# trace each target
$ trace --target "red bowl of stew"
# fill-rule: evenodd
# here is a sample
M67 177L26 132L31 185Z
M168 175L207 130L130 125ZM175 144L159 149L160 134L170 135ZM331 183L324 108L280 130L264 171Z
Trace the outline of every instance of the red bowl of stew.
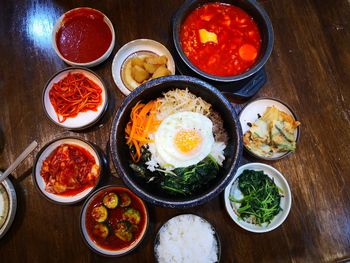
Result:
M176 51L180 59L191 72L207 80L223 82L232 82L242 80L251 76L262 68L267 61L272 51L274 35L271 22L267 14L261 6L256 1L250 0L245 1L235 0L212 1L204 0L188 0L183 3L174 16L172 22L172 35Z
M92 67L101 63L107 59L113 50L115 42L115 34L113 25L106 15L96 9L85 7L80 7L71 10L65 13L58 19L53 28L52 39L52 44L54 49L57 54L63 61L72 66Z
M108 185L94 192L86 201L83 206L80 218L81 233L84 240L90 249L99 254L106 256L119 256L124 255L130 252L140 245L146 233L149 221L146 207L143 201L127 188L119 186Z

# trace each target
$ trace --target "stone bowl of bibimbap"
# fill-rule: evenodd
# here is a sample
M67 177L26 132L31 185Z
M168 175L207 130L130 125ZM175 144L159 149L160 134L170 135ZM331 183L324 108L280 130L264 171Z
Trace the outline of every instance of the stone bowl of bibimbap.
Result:
M124 101L117 112L112 125L110 140L111 153L113 162L125 184L143 199L153 204L168 207L189 207L202 204L217 196L226 186L234 174L238 166L242 151L241 128L237 115L229 102L218 90L205 82L195 78L186 76L169 76L147 82L132 92Z

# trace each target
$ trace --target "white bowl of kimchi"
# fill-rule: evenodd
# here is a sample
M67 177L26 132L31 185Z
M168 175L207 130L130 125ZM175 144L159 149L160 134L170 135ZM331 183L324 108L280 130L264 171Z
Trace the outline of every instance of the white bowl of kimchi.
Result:
M82 200L94 190L98 184L100 179L103 162L99 152L95 146L88 142L76 137L65 137L50 142L43 147L38 154L34 163L33 174L35 184L42 195L50 201L61 204L73 204Z
M59 71L50 78L45 87L42 94L42 103L44 111L49 120L55 124L65 129L72 130L82 130L90 127L96 124L102 117L106 111L108 106L108 93L105 85L101 78L95 73L89 69L78 67L70 67Z

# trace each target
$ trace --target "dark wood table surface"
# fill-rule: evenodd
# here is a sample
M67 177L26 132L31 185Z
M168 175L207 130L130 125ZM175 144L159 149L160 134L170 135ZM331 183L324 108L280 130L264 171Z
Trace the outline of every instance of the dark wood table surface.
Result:
M1 144L0 169L4 171L23 149L35 138L40 145L11 176L18 195L18 209L13 225L6 235L0 241L0 262L154 262L153 245L156 232L163 223L174 215L191 212L202 216L212 223L221 237L222 251L222 262L336 262L350 257L350 102L350 0L266 0L260 1L272 19L275 35L275 42L272 54L266 65L268 81L255 97L269 96L280 99L292 107L301 121L301 139L295 153L284 159L269 163L284 174L290 185L293 197L292 207L289 216L280 228L265 234L252 234L238 227L226 213L222 195L203 205L188 209L168 209L149 205L150 225L146 238L134 252L119 258L105 258L94 253L83 242L79 228L79 216L82 204L67 206L53 204L42 197L34 186L31 174L34 159L40 148L53 139L66 135L75 135L97 144L106 153L108 149L108 140L113 117L124 97L113 82L111 71L112 59L119 48L129 41L140 38L153 39L169 46L170 42L170 19L183 1L150 1L131 0L67 1L20 0L16 1L1 1L0 8L0 127L4 140ZM104 80L111 95L111 101L107 112L101 122L93 128L82 132L71 132L54 125L46 117L41 106L41 93L46 82L53 74L67 66L54 52L51 46L51 32L56 19L65 12L77 6L89 6L102 11L109 17L115 27L116 41L113 53L106 62L92 69ZM123 184L111 164L110 169L105 175L103 184ZM231 100L238 112L247 101ZM244 154L241 163L258 161Z

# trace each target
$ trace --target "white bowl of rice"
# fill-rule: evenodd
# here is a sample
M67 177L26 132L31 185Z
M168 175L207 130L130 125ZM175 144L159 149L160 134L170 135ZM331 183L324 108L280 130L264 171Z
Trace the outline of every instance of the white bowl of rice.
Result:
M220 262L221 248L220 241L216 231L210 223L201 217L193 214L183 214L174 217L167 221L159 230L155 240L154 252L155 254L156 262L161 263L211 263Z

